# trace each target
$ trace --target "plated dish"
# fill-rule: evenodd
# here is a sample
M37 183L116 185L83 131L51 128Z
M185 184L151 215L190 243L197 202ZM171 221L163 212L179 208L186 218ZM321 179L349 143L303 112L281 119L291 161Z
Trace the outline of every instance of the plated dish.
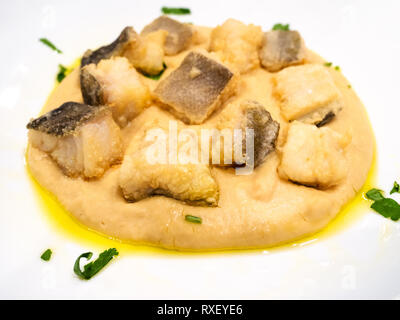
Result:
M363 185L370 169L374 153L373 134L365 109L348 82L339 70L308 49L300 33L280 24L272 30L230 19L215 28L202 27L180 22L162 15L138 33L131 27L125 28L115 41L98 49L85 51L79 67L65 78L50 96L39 117L29 122L29 144L27 162L30 172L43 187L51 192L68 211L89 228L122 240L189 250L266 247L293 240L315 232L326 226Z

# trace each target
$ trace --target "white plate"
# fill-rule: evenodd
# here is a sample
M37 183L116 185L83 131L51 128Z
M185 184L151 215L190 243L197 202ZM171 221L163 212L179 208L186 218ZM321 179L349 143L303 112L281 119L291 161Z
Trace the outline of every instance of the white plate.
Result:
M98 253L98 249L77 241L52 227L40 207L25 170L26 124L31 117L37 115L52 88L58 63L69 64L88 48L94 48L113 39L125 25L132 25L138 30L158 15L162 5L191 7L193 14L178 19L198 24L214 26L230 17L257 24L268 30L276 22L286 22L300 31L309 47L340 67L363 101L369 113L377 139L378 151L378 187L389 190L394 180L400 178L399 90L400 56L398 1L285 1L175 1L171 0L155 1L26 1L0 2L1 71L0 84L0 172L1 176L0 195L0 298L63 298L206 299L325 298L400 298L400 278L398 274L400 263L400 223L394 223L370 211L342 231L306 245L277 250L206 255L175 255L159 252L150 254L138 253L122 256L90 281L81 281L72 273L72 265L80 253L92 250ZM47 37L63 50L65 54L60 55L50 50L37 40L42 37ZM52 260L46 263L39 259L40 254L49 247L55 251Z

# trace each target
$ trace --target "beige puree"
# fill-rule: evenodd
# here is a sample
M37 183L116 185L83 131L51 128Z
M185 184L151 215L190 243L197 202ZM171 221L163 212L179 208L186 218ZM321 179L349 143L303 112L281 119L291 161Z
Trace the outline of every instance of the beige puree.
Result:
M341 72L327 67L342 95L345 107L327 127L352 138L345 153L349 173L340 184L324 191L288 182L278 177L279 148L285 141L288 124L281 116L278 104L272 94L272 74L260 67L243 75L237 92L230 102L248 99L255 100L264 105L281 127L278 142L278 152L271 153L262 164L250 176L237 176L233 169L211 168L220 189L219 207L197 207L163 196L154 196L135 203L128 203L122 196L118 181L119 165L113 166L100 179L87 181L82 178L72 178L65 176L54 161L43 152L30 146L27 155L27 162L31 172L41 185L55 195L61 204L82 223L90 228L119 239L152 244L170 248L203 249L242 248L269 246L288 241L316 232L328 224L346 203L353 198L365 181L372 162L374 139L365 109ZM77 68L53 91L41 114L58 107L66 101L82 102L79 80L79 71ZM174 115L151 106L122 130L125 148L138 131L143 123L162 113L175 120ZM179 65L189 50L164 58L168 68L162 79ZM197 27L198 44L189 49L208 48L210 29ZM325 63L320 57L308 51L307 63ZM196 224L185 221L186 214L201 217L203 224ZM153 90L158 82L142 77ZM206 122L213 123L219 116L218 112Z

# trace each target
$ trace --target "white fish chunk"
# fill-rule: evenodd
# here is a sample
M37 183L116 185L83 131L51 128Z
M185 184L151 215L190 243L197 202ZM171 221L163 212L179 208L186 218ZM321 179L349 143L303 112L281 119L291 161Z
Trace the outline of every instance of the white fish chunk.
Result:
M73 177L81 175L87 178L96 178L101 177L110 166L121 161L123 155L121 135L120 129L115 123L112 118L111 112L108 107L103 106L95 107L68 101L58 108L32 121L27 125L29 140L33 147L37 148L46 153L56 162L66 175Z
M343 104L340 93L335 84L327 68L321 65L313 64L289 67L277 73L274 77L274 93L280 103L281 113L287 121L298 120L307 123L311 123L320 126L328 123L343 108Z
M156 96L164 105L168 110L187 124L201 124L229 97L233 95L235 87L234 74L224 65L198 52L193 51L187 55L179 67L175 70L166 78L160 82L154 92Z
M139 39L139 37L132 27L125 27L120 34L117 39L110 44L101 47L95 51L89 50L86 51L81 60L81 67L91 64L97 64L102 60L117 56L122 56L127 49L131 46L136 44Z
M256 26L251 24L247 25L239 21L233 19L229 19L221 25L216 27L211 33L210 46L209 48L211 52L216 52L222 61L240 73L245 73L259 66L260 64L258 52L262 42L263 33L261 27Z
M113 115L115 121L122 127L126 126L128 122L136 116L151 103L151 95L149 90L145 84L141 81L140 76L134 68L132 67L127 59L123 57L114 57L114 58L102 60L97 64L90 64L81 69L81 89L85 104L94 105L105 104L111 108Z
M164 30L158 30L139 37L137 41L133 44L125 51L124 55L135 68L139 70L143 73L150 75L156 75L164 70L164 44L167 38L168 32Z
M253 161L255 168L262 164L267 156L269 154L275 150L275 144L278 137L280 125L272 118L270 113L265 108L265 107L256 101L249 100L241 101L239 106L232 104L228 105L219 115L220 119L216 127L222 132L227 129L231 131L233 136L234 130L241 129L241 144L242 150L241 155L241 159L246 159L244 162L240 160L235 159L235 152L233 152L232 158L232 166L239 166L245 164L248 159L250 153L246 150L246 129L252 129L254 134L253 141ZM231 147L233 151L239 146L236 145ZM221 150L221 159L223 153Z
M164 50L167 55L175 55L188 48L192 40L193 32L191 26L187 24L182 23L171 18L167 16L161 16L148 25L145 26L141 33L141 36L145 36L153 32L161 30L167 31L168 35L164 44Z
M219 187L211 173L210 167L205 164L169 164L149 163L146 153L148 144L144 143L138 146L136 142L128 149L119 172L119 184L123 193L124 197L127 201L136 202L155 195L163 195L186 203L195 206L217 206L219 197Z
M325 189L332 187L340 183L347 176L347 162L345 156L345 148L350 141L350 137L341 135L329 128L318 128L314 125L301 123L303 122L295 121L289 127L287 139L281 153L281 162L278 171L281 178L304 185Z
M278 71L289 66L301 64L305 62L306 54L306 48L303 39L297 31L272 30L268 32L264 33L262 45L260 52L261 65L269 71L273 72Z

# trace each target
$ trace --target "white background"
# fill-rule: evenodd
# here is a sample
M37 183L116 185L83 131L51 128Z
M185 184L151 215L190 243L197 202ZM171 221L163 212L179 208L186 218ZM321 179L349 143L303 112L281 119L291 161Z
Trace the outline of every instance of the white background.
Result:
M260 25L267 31L275 22L290 23L291 27L300 31L308 47L340 67L366 106L376 134L378 149L378 186L389 191L394 180L400 178L399 78L400 68L400 30L400 1L220 1L133 1L27 1L1 1L0 6L0 180L0 298L56 298L205 299L325 298L400 298L400 224L389 221L370 211L345 231L305 246L282 250L191 256L164 254L134 254L121 257L90 281L81 281L72 273L72 266L78 254L94 249L82 245L52 229L39 207L24 167L24 155L26 144L26 124L30 118L37 115L54 84L54 78L59 62L67 65L89 48L94 48L114 40L124 26L131 25L138 31L159 14L162 5L190 7L193 14L179 19L197 24L215 26L230 17ZM37 41L46 36L65 52L59 55ZM45 263L38 258L43 250L51 246L55 252L51 262Z

